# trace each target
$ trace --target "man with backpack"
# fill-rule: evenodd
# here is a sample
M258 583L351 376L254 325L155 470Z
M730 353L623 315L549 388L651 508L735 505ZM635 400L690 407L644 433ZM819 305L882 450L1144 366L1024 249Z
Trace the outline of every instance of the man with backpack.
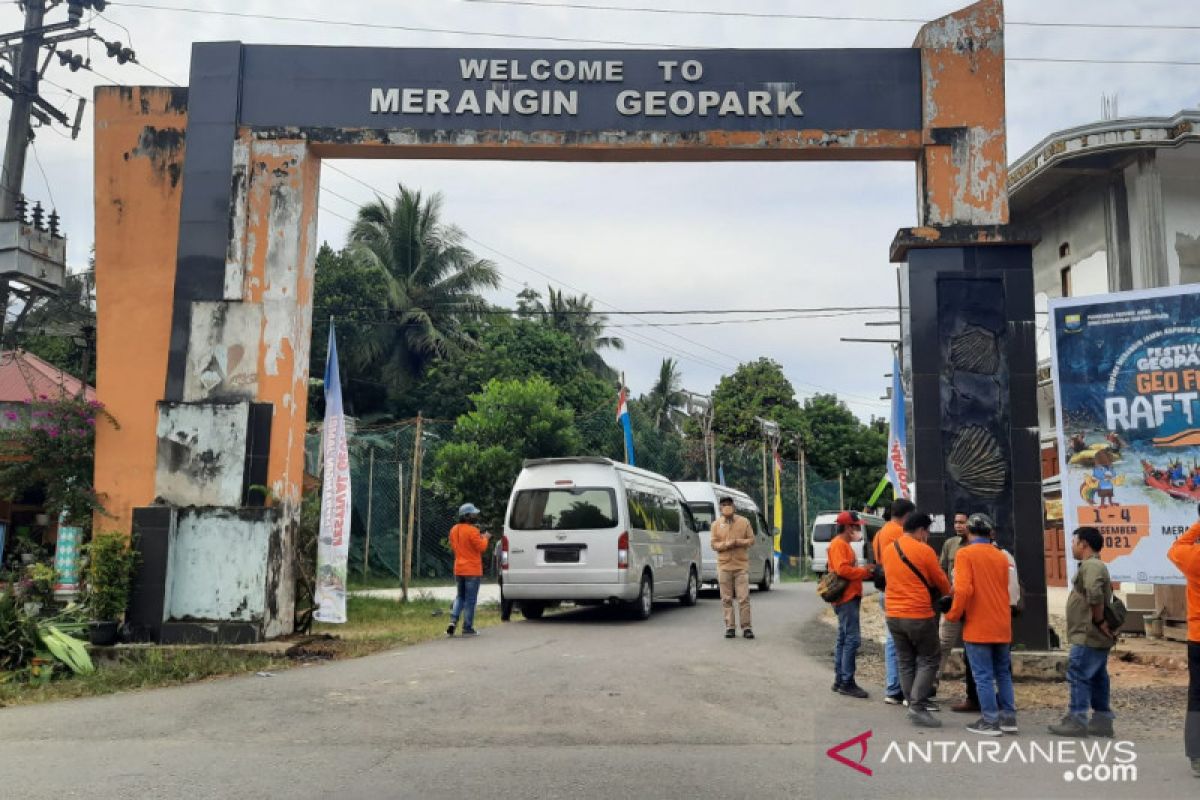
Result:
M906 498L897 498L886 512L887 521L874 538L873 552L875 563L882 565L881 553L885 547L890 547L893 542L902 536L906 519L915 509L914 503ZM899 706L904 700L897 660L896 646L890 629L885 629L885 649L886 686L884 702ZM886 591L879 591L879 606L886 612Z
M888 629L894 638L903 695L907 701L909 721L917 727L941 727L941 722L929 713L937 708L929 703L940 659L940 646L934 594L940 598L950 594L950 584L938 562L938 556L927 543L932 520L928 514L914 511L907 516L901 536L879 550L886 578L887 592L885 608Z
M860 609L863 592L862 581L874 575L873 569L859 566L851 543L862 539L862 522L855 511L841 511L836 519L836 534L830 543L828 551L828 570L843 580L846 584L840 596L832 602L838 621L838 633L834 656L835 680L832 688L834 692L860 699L868 698L869 694L855 683L857 653L861 642L860 631Z
M1168 557L1187 579L1187 599L1189 688L1185 730L1185 753L1190 762L1193 774L1200 779L1200 522L1196 522L1168 550Z
M1116 640L1115 632L1111 629L1105 613L1112 600L1111 578L1107 567L1099 556L1104 544L1103 536L1096 527L1084 526L1076 529L1072 538L1072 554L1079 562L1067 603L1066 616L1067 633L1070 647L1067 675L1069 687L1069 709L1062 721L1048 727L1052 734L1069 737L1114 737L1113 721L1115 717L1110 707L1110 684L1108 670L1108 655ZM1093 713L1089 722L1088 716L1089 707Z
M970 733L992 736L1018 732L1011 669L1010 647L1012 635L1009 576L1012 570L1006 553L993 545L993 523L986 514L972 514L968 521L969 544L959 549L955 557L953 605L945 618L949 623L961 623L965 657L977 686L976 694L982 711L981 718L966 728Z

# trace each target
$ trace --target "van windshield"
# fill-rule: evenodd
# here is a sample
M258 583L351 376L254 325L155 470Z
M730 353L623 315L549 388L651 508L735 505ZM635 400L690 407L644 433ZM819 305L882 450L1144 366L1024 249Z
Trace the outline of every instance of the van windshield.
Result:
M703 525L706 529L710 528L715 518L715 509L712 503L697 502L687 503L698 525Z
M615 492L609 488L576 488L519 490L513 502L509 525L512 530L576 530L609 529L616 527L617 523Z
M830 542L834 536L835 528L834 524L824 523L826 524L814 524L812 532L812 542Z

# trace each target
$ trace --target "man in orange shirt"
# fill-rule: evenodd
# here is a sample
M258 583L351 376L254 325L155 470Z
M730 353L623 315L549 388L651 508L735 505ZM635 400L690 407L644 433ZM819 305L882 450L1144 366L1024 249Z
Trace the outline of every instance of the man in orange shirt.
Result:
M1187 601L1189 686L1185 733L1185 752L1190 761L1193 774L1200 779L1200 522L1197 522L1171 546L1168 552L1168 557L1187 579Z
M468 503L461 506L458 511L459 522L451 529L449 537L450 545L455 557L456 596L451 610L450 623L446 630L448 636L454 636L460 615L463 619L463 636L478 636L473 626L476 603L483 572L482 557L490 540L490 534L482 533L477 526L480 516L480 510L472 504Z
M928 514L914 511L906 517L903 535L878 550L886 577L887 591L885 606L887 625L895 642L902 690L907 703L910 722L919 727L940 727L941 723L929 713L935 709L929 702L940 659L940 640L934 606L934 592L942 596L950 594L950 583L939 565L937 554L927 543L932 520Z
M887 522L875 536L873 544L874 559L876 564L882 564L881 554L883 547L888 547L903 534L903 526L908 517L915 509L915 505L907 498L897 498L887 512ZM896 649L893 636L890 629L885 629L885 650L886 688L884 701L889 704L900 705L904 700L897 660ZM880 591L879 596L880 609L885 609L886 599L886 591Z
M849 582L841 597L833 603L838 620L838 634L834 656L835 678L833 691L863 700L870 695L855 683L856 657L861 642L860 629L860 608L863 591L862 582L874 574L872 569L857 566L857 559L851 543L862 539L862 523L857 513L852 511L841 511L836 519L836 533L828 548L828 569Z
M970 515L967 523L968 545L959 549L954 564L954 601L945 618L952 623L962 620L964 648L976 686L982 717L966 729L970 732L988 737L1018 732L1011 670L1010 647L1012 635L1009 584L1010 565L1007 556L992 543L994 524L986 514Z

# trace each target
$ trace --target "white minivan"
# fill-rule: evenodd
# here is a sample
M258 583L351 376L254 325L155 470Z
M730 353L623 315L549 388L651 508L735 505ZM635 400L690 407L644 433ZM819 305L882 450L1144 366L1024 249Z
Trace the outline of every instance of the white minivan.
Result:
M755 502L744 492L711 482L675 482L676 486L684 496L701 533L702 560L701 580L703 584L717 586L717 554L712 550L709 532L713 521L719 513L718 506L720 498L728 496L734 500L736 513L746 518L754 532L754 542L749 555L750 581L763 591L769 591L773 579L774 563L773 536L770 528Z
M811 530L811 554L812 571L822 576L828 570L828 549L833 537L836 533L836 519L840 511L825 511L819 513L814 520ZM874 515L859 513L860 519L863 523L863 541L851 543L858 563L864 564L864 543L869 544L873 542L875 536L884 524L884 519Z
M514 600L526 618L540 618L548 604L562 601L627 603L637 619L649 618L654 600L677 598L686 606L697 602L701 560L700 539L690 512L673 483L657 474L600 457L569 457L527 460L510 496L500 548L504 600Z

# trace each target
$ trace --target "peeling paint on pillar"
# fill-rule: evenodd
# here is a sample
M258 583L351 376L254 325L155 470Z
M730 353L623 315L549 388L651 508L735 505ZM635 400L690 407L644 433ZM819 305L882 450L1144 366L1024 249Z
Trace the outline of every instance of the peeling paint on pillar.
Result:
M1005 110L1003 5L1001 0L985 0L923 26L913 45L922 49L923 108L925 151L919 167L923 194L920 222L922 226L969 225L1002 225L1008 222Z

